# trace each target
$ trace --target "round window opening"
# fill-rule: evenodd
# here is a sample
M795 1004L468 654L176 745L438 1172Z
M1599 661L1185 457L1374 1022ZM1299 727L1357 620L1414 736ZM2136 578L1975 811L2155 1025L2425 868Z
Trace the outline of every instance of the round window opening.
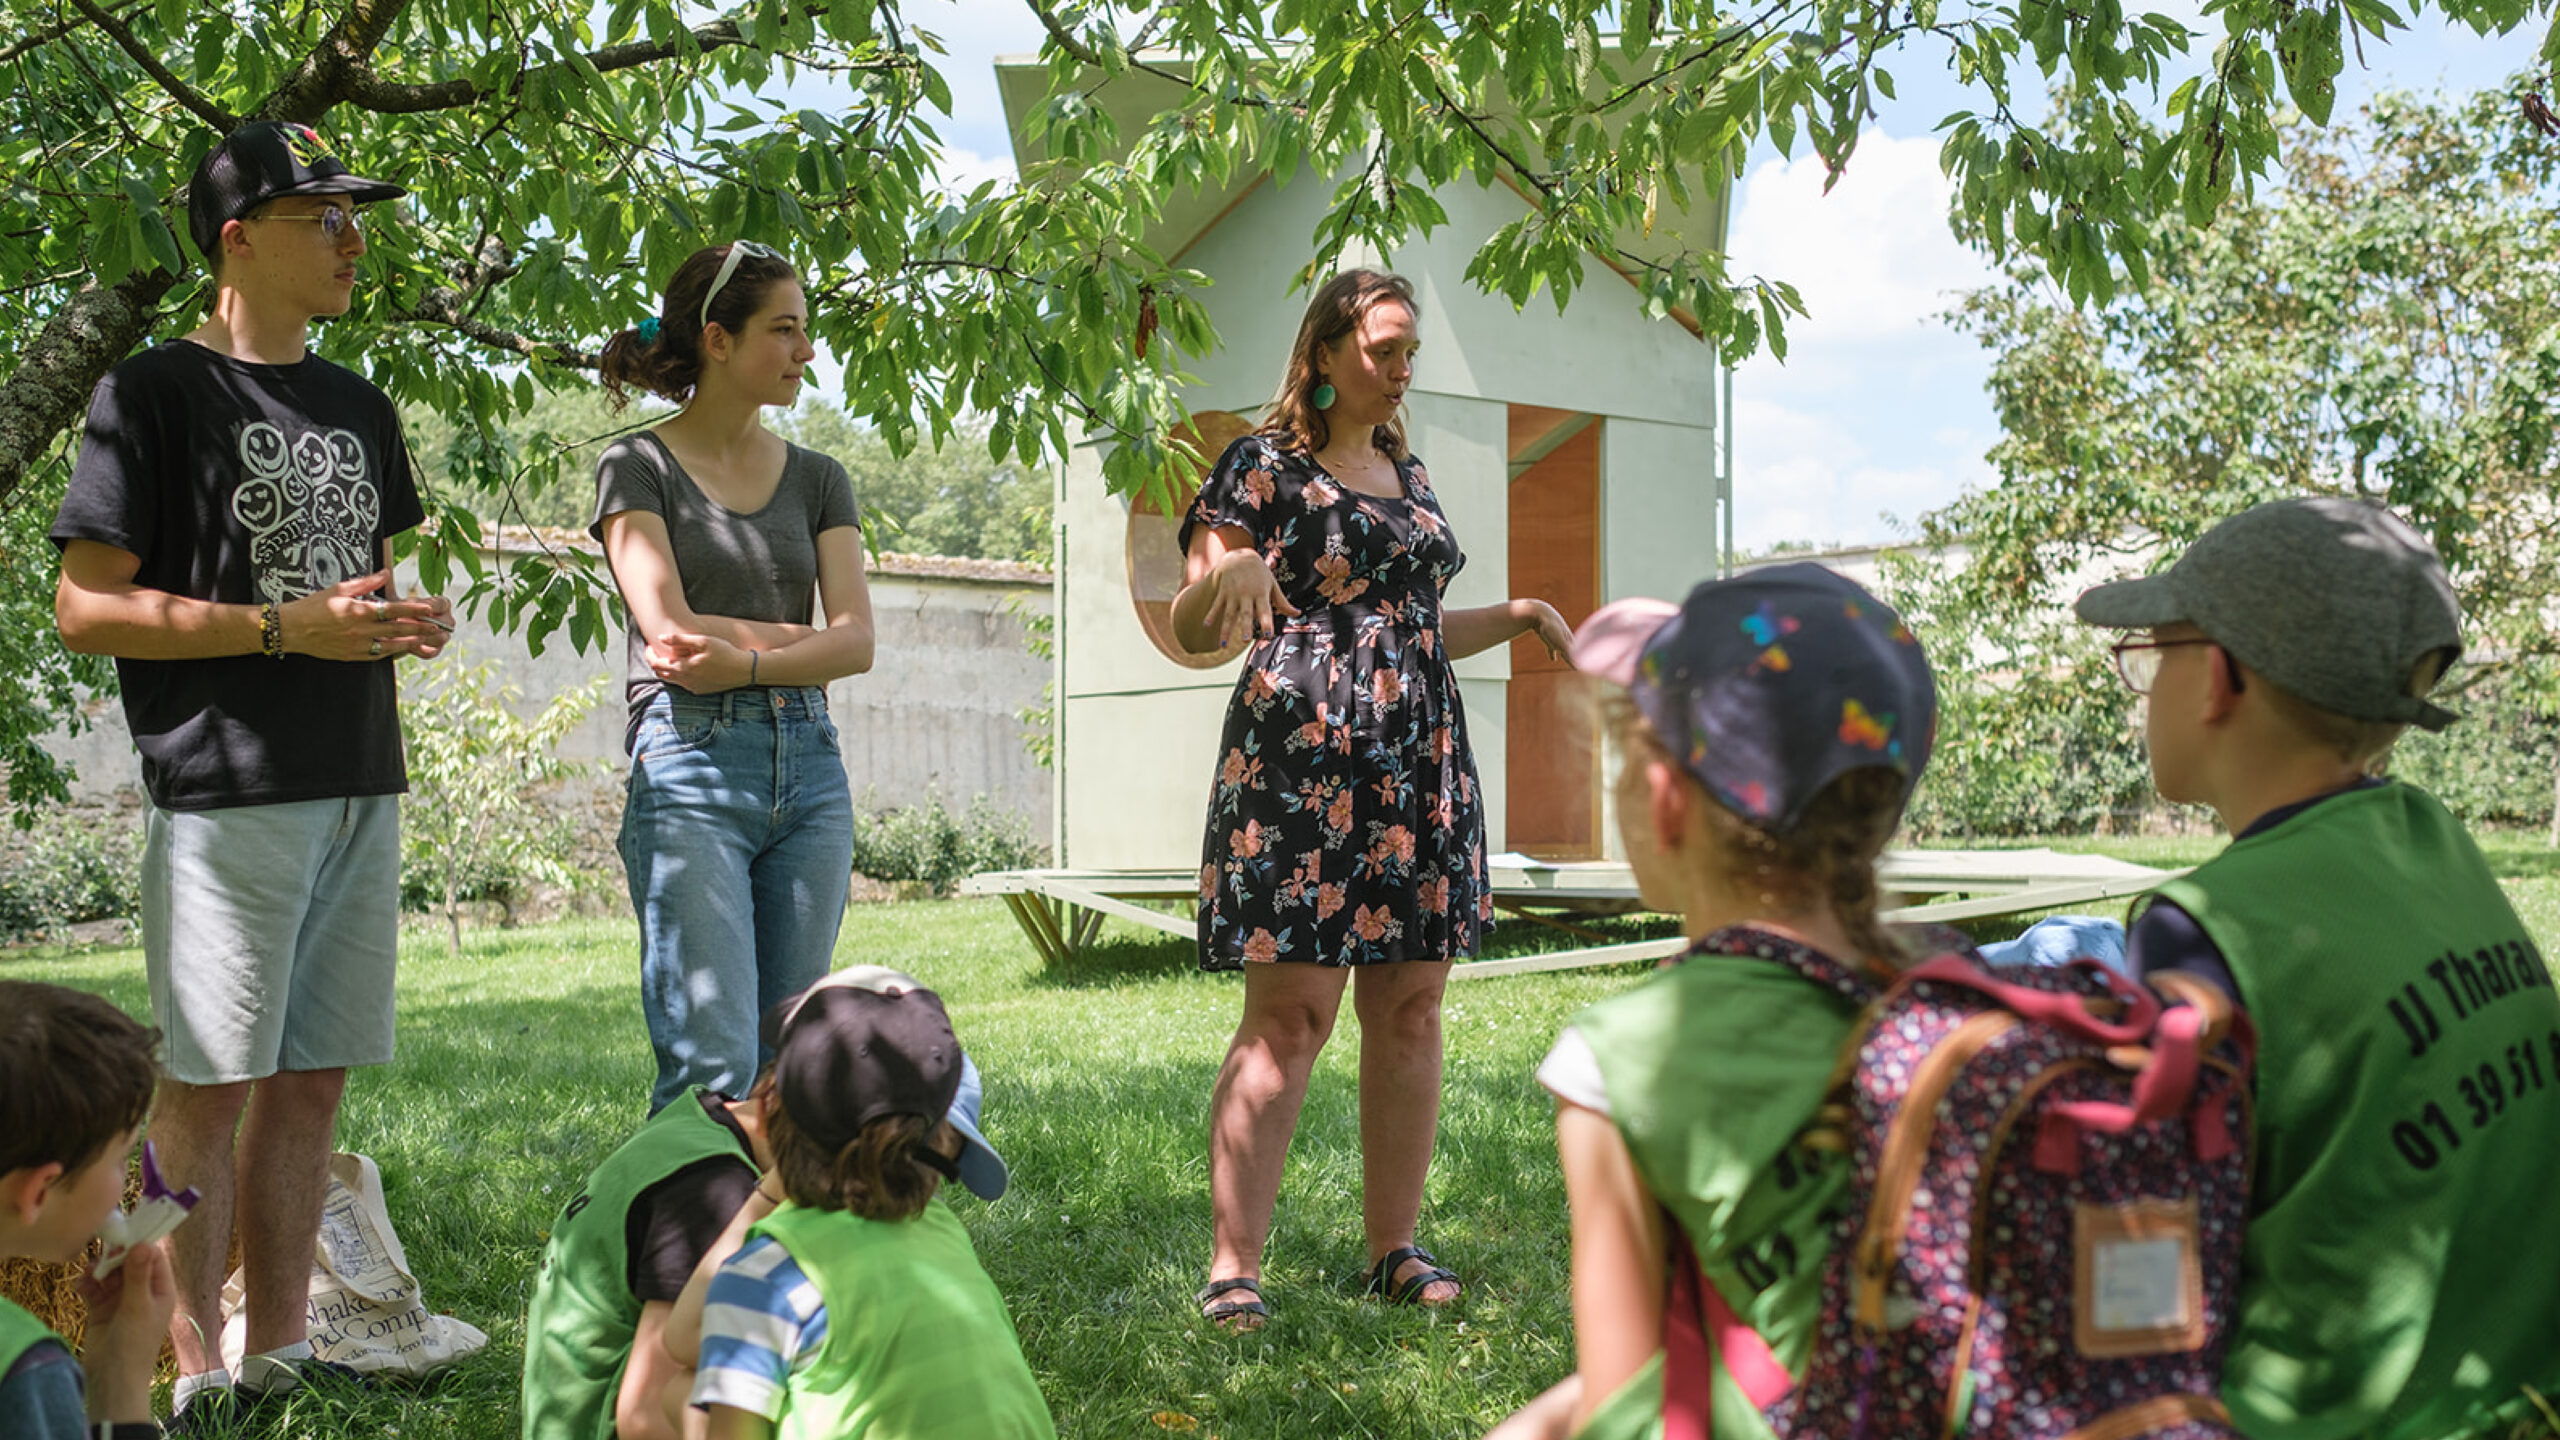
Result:
M1129 590L1138 621L1152 644L1167 658L1187 668L1206 669L1222 666L1242 654L1247 645L1240 643L1205 652L1187 651L1175 637L1171 619L1172 602L1183 585L1185 562L1178 543L1181 516L1186 513L1204 478L1228 445L1253 430L1251 422L1231 412L1211 410L1194 413L1172 436L1204 457L1202 463L1188 478L1174 485L1169 509L1160 509L1151 493L1140 493L1130 504L1126 543L1126 565Z

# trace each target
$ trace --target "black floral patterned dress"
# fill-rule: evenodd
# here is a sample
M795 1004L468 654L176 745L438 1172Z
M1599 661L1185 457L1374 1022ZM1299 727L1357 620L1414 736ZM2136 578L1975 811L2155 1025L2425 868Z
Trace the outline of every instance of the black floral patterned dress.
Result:
M1199 927L1202 968L1216 971L1271 961L1343 966L1472 956L1492 916L1482 807L1457 684L1441 635L1440 595L1465 558L1417 460L1398 464L1403 500L1361 495L1267 435L1251 435L1230 445L1188 511L1178 539L1186 551L1197 526L1240 526L1300 613L1250 649L1227 715L1204 846Z

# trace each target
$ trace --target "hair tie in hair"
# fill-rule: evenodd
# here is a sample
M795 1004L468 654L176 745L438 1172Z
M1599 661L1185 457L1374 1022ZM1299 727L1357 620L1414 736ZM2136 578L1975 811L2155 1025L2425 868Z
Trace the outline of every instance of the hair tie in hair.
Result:
M639 323L635 328L635 332L643 345L654 345L658 341L662 328L661 319L656 316L650 316Z

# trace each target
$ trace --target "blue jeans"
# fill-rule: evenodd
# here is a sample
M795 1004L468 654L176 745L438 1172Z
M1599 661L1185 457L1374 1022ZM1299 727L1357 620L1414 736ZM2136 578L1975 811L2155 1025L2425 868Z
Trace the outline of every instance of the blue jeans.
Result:
M828 973L848 895L854 831L848 784L822 687L771 687L698 696L671 689L651 700L637 729L619 846L642 939L642 1002L657 1062L652 1114L697 1085L742 1096L769 1055L758 1044L762 1012Z

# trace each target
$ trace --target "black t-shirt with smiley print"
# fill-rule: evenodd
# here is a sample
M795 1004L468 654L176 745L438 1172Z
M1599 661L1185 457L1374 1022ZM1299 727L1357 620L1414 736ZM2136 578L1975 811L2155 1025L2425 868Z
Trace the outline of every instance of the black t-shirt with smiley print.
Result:
M158 344L115 367L95 389L73 478L50 534L56 545L93 540L139 556L138 586L225 604L291 600L377 570L384 541L424 519L396 411L384 392L351 371L314 355L284 367L239 361L186 340ZM118 660L124 707L152 801L163 809L186 811L405 791L393 664L250 655L174 661Z

